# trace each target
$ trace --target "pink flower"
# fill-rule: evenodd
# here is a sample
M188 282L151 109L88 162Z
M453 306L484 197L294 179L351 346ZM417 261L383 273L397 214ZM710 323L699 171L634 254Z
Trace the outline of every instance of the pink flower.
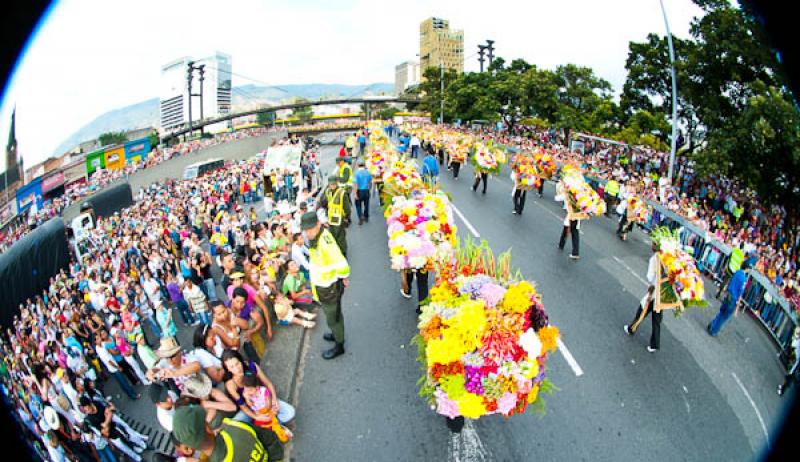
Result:
M457 402L448 398L446 393L440 389L435 391L434 395L435 395L437 403L437 407L436 412L447 417L452 419L459 416L459 411Z
M516 407L517 401L517 397L514 393L506 392L497 402L498 407L496 411L504 415L508 415L510 411Z

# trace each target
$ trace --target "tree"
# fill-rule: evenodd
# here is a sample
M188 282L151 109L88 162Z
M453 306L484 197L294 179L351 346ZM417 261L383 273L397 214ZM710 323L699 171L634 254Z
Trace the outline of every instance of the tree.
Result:
M303 106L292 109L292 117L296 117L301 124L308 123L312 118L314 114L312 106ZM292 103L297 104L308 102L308 100L304 98L296 98Z
M267 111L265 112L259 112L256 117L256 123L262 125L266 125L274 123L276 116L275 111Z
M603 116L609 118L613 113L613 103L611 99L611 86L609 82L595 75L591 68L569 64L556 67L554 82L557 88L557 101L558 105L552 119L557 128L561 128L565 131L567 143L569 143L571 130L573 129L598 133L603 133L608 126L608 120L603 120Z
M377 115L382 120L388 120L393 119L396 114L401 111L395 107L388 106L385 108L380 110Z
M128 140L124 132L107 132L102 134L98 137L98 141L100 146L104 146L120 144L124 143Z

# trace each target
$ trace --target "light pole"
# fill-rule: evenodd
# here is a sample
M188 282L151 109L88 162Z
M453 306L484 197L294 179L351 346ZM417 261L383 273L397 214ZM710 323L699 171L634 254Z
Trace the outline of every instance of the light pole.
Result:
M444 71L443 62L440 61L440 90L441 94L440 101L440 106L439 125L443 124L444 99Z
M668 177L671 183L673 179L674 164L675 160L677 137L677 81L675 64L673 43L663 0L659 0L666 28L671 66L672 84L672 127L671 144L670 159L668 171Z

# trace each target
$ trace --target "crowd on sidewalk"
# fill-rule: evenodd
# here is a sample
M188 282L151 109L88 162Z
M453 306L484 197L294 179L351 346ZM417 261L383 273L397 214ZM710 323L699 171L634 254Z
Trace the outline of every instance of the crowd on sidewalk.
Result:
M195 140L177 144L163 149L156 147L145 157L136 162L127 163L123 169L99 169L91 174L87 182L72 183L66 187L63 195L46 202L41 209L29 213L26 220L21 220L17 226L13 225L3 232L0 242L0 254L37 226L56 216L60 216L64 209L121 178L125 178L141 170L151 168L173 158L189 154L205 148L235 140L260 136L275 130L267 127L258 127L239 130L231 133L220 133L211 138Z
M133 206L98 221L90 233L99 247L52 278L49 288L21 304L13 326L2 333L0 372L5 390L29 439L39 441L51 460L113 461L122 456L137 462L148 447L147 438L130 427L113 403L123 398L110 396L108 381L112 379L131 401L147 396L155 408L159 426L172 433L177 454L161 455L167 460L198 460L202 451L216 460L234 447L206 447L204 428L196 430L196 416L222 439L255 432L260 438L250 441L253 450L268 451L270 460L281 459L283 444L294 436L287 425L294 417L294 408L279 398L261 359L267 354L274 329L309 329L315 326L314 304L309 283L309 250L300 226L302 213L315 209L319 185L312 174L317 169L316 156L304 153L300 181L265 189L261 159L241 161L196 179L153 184L139 193ZM191 329L191 343L181 345L177 337L185 329ZM264 199L267 219L260 218L255 208Z

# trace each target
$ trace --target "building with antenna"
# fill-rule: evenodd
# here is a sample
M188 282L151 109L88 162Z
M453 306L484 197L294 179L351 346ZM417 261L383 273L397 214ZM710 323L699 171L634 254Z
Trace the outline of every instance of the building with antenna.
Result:
M188 123L191 109L191 121L198 121L202 118L212 118L230 113L231 109L232 71L230 55L217 51L214 55L199 59L194 59L188 56L177 59L163 66L161 70L160 109L160 122L162 131L170 131ZM195 70L192 75L191 95L202 95L202 109L200 96L190 96L188 85L188 70L191 65ZM197 69L202 66L202 75Z
M423 21L420 25L420 35L419 70L421 77L421 81L425 81L424 76L425 70L431 67L436 68L442 66L446 69L454 70L460 73L464 72L464 39L463 30L450 30L449 21L441 18L432 17Z

